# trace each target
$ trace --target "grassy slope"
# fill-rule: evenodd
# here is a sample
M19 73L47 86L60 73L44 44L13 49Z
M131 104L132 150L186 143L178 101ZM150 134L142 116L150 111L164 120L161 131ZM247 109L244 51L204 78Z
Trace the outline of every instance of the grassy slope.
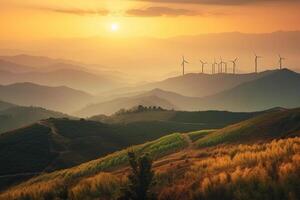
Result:
M80 120L72 120L61 118L63 119L52 119L44 120L39 123L10 132L4 133L0 136L0 146L1 158L0 175L8 175L21 174L22 177L24 173L33 172L38 173L42 171L50 171L67 168L95 159L125 148L132 145L142 144L148 141L154 140L174 132L187 132L200 129L202 126L194 125L180 125L175 123L149 122L139 122L127 124L104 124L96 121ZM3 184L8 185L0 178L0 188ZM17 177L12 178L17 180Z
M202 184L206 184L204 178L227 172L233 177L237 172L233 173L238 167L247 166L251 168L256 172L253 166L259 165L263 161L270 163L274 163L276 157L276 162L279 166L285 162L293 161L294 157L299 151L299 138L282 140L277 142L267 143L272 139L299 135L299 117L300 109L286 110L265 114L250 120L239 123L217 131L210 130L194 132L187 134L191 140L195 140L199 137L201 138L195 142L199 145L199 141L210 141L217 136L223 138L222 142L209 143L215 147L193 149L184 147L190 146L186 136L178 134L173 134L152 142L130 148L139 153L143 153L147 152L156 159L166 156L155 163L155 170L159 174L157 183L161 185L156 189L159 191L167 189L165 192L169 195L172 193L180 195L180 188L170 191L166 188L170 186L175 187L179 184L190 182L197 180ZM103 172L113 171L126 164L126 154L127 150L123 150L93 161L68 169L54 172L36 177L25 183L18 186L7 193L17 195L22 191L32 195L31 193L42 195L46 193L56 193L62 186L66 186L69 191L75 185L88 178ZM253 142L255 145L237 145L233 144L222 147L213 145L232 142ZM196 189L189 184L181 186L189 189L191 191ZM272 170L269 164L265 164L266 170ZM247 169L243 169L238 173L248 173ZM210 181L217 181L216 177ZM72 183L71 188L66 185ZM116 173L120 176L123 172ZM236 184L234 181L228 184ZM178 200L180 197L173 196ZM218 181L214 184L221 184ZM179 153L172 154L174 151ZM224 137L220 136L224 133ZM178 151L184 149L186 151ZM211 195L215 194L213 191Z
M247 142L263 140L277 138L286 137L291 134L295 134L300 133L300 109L293 109L289 110L285 110L268 113L259 116L224 128L217 131L207 136L200 139L196 142L198 146L203 147L212 146L220 144L239 142Z
M157 140L140 145L134 146L124 150L114 153L102 158L88 162L83 164L66 170L56 171L52 173L41 175L28 181L21 185L17 186L17 189L26 188L26 191L35 190L34 188L38 185L41 186L44 184L49 185L46 187L40 187L41 193L43 195L49 191L47 190L58 190L61 185L55 183L63 183L66 188L70 182L75 182L81 179L81 178L91 176L103 171L112 170L119 166L124 166L127 162L127 151L134 151L138 154L142 154L147 153L152 157L156 159L184 148L188 145L188 143L185 138L185 137L180 134L176 133L161 138Z
M204 137L208 136L208 135L213 133L214 132L218 130L216 129L210 129L208 130L204 130L191 132L187 134L193 142L194 142Z

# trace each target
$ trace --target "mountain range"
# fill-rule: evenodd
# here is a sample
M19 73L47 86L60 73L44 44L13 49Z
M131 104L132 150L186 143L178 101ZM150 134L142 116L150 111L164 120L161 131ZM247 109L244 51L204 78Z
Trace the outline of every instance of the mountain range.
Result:
M178 110L186 110L190 111L205 110L217 110L240 111L244 111L244 112L264 110L274 107L279 107L294 108L300 106L299 102L300 98L299 94L300 86L300 75L297 73L284 68L283 70L278 70L263 72L256 75L228 75L229 77L247 77L242 81L235 82L233 87L220 92L215 94L203 97L192 97L184 96L175 92L165 91L161 89L155 89L129 97L117 98L113 100L90 105L77 112L78 115L89 116L100 114L111 114L121 109L131 107L139 104L143 105L147 98L152 105L164 107L167 103L168 107ZM210 88L211 80L208 81L199 86L200 90L206 86ZM216 77L227 76L227 75L204 75L210 77L213 81ZM223 84L222 79L217 83L221 86ZM159 101L153 102L152 99L159 99ZM182 79L182 77L178 77L177 79ZM194 91L198 91L195 87ZM149 102L145 105L149 106ZM234 78L235 80L241 78ZM189 75L184 76L189 77Z
M17 83L9 85L0 85L0 99L4 101L23 106L34 106L43 107L51 110L58 111L66 113L70 113L79 109L87 104L92 100L93 96L87 93L77 90L66 87L65 86L55 87L44 86L31 83Z
M57 86L64 85L76 89L87 91L95 94L101 92L119 87L122 85L126 85L120 73L101 70L98 65L96 68L91 65L63 59L54 59L46 57L25 55L10 56L0 56L0 84L10 84L18 82L32 82L38 84L42 84L50 86Z
M38 107L30 107L18 106L10 104L5 108L0 106L1 107L0 112L0 133L1 133L15 129L17 129L34 123L38 121L43 119L54 118L67 118L65 117L71 118L71 117L65 114L53 111ZM0 105L2 104L1 102Z

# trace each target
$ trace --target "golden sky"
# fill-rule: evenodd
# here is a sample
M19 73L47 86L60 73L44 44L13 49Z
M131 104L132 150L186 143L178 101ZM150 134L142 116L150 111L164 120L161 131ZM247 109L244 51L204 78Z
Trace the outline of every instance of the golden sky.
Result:
M122 37L170 37L180 35L194 35L202 33L229 32L236 31L241 32L252 33L271 32L279 30L300 30L300 25L299 21L300 17L300 5L298 0L26 0L0 0L0 21L1 27L0 36L2 39L29 39L82 37L99 36Z

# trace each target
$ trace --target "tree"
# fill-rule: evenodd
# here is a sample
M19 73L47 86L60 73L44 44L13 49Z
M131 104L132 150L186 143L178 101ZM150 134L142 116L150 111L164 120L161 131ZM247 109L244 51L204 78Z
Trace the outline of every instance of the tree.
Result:
M128 152L128 156L131 169L131 171L129 175L128 176L128 182L127 186L123 189L123 193L119 200L147 200L154 199L154 195L151 195L149 191L150 188L153 184L154 173L152 170L152 161L149 157L148 155L144 155L139 158L137 158L134 152Z

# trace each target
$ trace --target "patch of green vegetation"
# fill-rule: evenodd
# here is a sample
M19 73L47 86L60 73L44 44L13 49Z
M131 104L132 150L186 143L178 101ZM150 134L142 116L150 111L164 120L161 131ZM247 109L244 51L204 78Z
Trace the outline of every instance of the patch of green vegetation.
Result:
M208 130L203 130L192 132L191 132L187 134L193 142L197 141L197 140L206 136L216 131L216 129L210 129Z
M114 169L126 164L127 164L128 160L127 154L129 150L134 152L138 155L147 153L151 157L155 159L180 150L186 147L188 144L184 137L180 133L175 133L170 135L163 137L157 140L140 145L134 146L124 150L116 152L105 157L92 161L83 164L69 169L58 171L40 176L35 178L28 182L30 184L43 181L48 181L55 178L60 179L65 179L72 180L81 177L90 176L98 173L102 171L106 171Z

